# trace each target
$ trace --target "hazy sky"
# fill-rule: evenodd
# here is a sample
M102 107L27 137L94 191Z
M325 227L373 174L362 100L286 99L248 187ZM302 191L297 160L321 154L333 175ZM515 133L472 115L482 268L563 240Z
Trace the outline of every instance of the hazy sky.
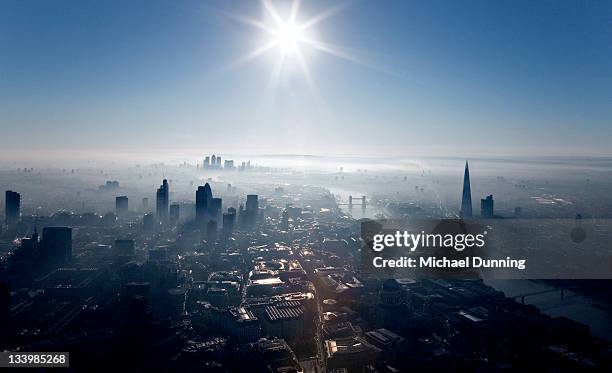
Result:
M235 63L271 38L263 31L238 20L241 16L264 20L265 25L273 25L259 1L174 1L0 0L0 154L53 153L69 151L160 152L222 153L363 154L435 154L459 156L481 154L612 155L612 1L405 1L301 1L297 24L340 4L346 5L308 29L308 36L334 47L335 56L302 42L299 47L312 79L309 85L297 57L290 55L273 85L270 77L281 52L276 47L245 63ZM290 1L275 1L282 19L288 19Z

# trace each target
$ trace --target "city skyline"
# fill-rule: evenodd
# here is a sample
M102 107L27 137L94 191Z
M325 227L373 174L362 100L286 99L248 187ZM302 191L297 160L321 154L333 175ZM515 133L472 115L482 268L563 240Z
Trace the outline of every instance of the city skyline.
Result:
M458 4L451 2L391 2L383 7L368 1L328 3L320 1L300 2L296 26L320 16L310 28L308 38L319 41L316 46L299 43L311 77L311 84L293 56L279 74L274 90L267 90L278 56L276 48L246 62L237 64L269 38L265 31L248 23L270 24L270 14L262 2L164 2L102 3L17 1L2 3L1 54L9 57L1 60L0 127L3 133L1 158L26 158L31 155L100 158L110 151L117 154L150 154L160 150L182 154L204 149L260 154L513 155L610 156L608 143L612 90L609 85L611 46L607 41L612 34L606 15L612 14L612 5L606 3L548 2L529 3L475 2ZM291 19L293 1L275 1L271 3L283 21ZM293 30L280 39L283 46L296 37Z

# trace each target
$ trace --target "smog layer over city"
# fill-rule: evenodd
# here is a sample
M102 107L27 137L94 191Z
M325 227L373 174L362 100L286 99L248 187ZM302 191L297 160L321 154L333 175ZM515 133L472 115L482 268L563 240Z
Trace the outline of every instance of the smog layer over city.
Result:
M612 366L612 150L611 4L588 2L414 1L168 1L102 2L11 0L0 2L0 154L0 367L54 367L68 371L305 372L512 371L609 371Z

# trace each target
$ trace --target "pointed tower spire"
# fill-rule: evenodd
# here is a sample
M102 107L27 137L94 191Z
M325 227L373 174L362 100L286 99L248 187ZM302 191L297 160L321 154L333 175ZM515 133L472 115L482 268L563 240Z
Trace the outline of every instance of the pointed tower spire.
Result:
M464 174L463 189L461 204L461 208L460 215L463 218L472 218L472 210L471 191L470 182L469 169L468 162L466 161Z

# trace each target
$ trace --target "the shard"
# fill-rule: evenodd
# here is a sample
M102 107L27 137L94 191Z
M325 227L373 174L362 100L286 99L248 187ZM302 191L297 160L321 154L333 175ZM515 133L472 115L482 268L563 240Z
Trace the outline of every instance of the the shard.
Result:
M472 218L472 207L471 192L470 183L469 168L468 163L466 160L464 175L463 188L461 204L460 216L463 218Z

